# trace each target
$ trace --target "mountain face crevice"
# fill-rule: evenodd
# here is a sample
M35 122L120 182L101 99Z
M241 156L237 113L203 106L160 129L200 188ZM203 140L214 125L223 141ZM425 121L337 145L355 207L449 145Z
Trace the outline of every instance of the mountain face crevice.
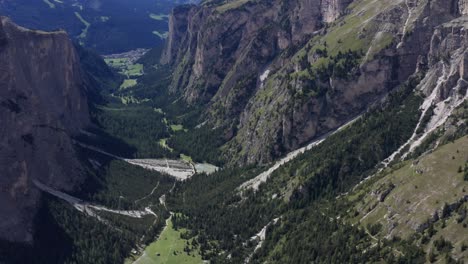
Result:
M51 32L33 31L17 26L5 17L0 17L0 117L2 124L0 131L0 166L2 170L0 180L0 238L11 241L24 242L31 242L33 233L33 218L39 204L40 192L33 187L33 181L37 180L62 190L72 190L82 179L80 165L73 147L71 137L90 124L86 94L86 79L81 69L79 58L66 32Z
M211 125L228 127L229 141L223 148L228 159L238 164L266 163L331 131L364 111L373 103L378 101L406 80L420 67L428 63L434 31L442 25L468 12L466 0L455 0L448 4L444 0L424 1L380 1L297 0L293 1L231 1L218 4L208 1L200 6L185 6L175 9L170 18L170 32L161 63L170 65L173 69L171 92L180 94L190 104L208 104L206 119Z

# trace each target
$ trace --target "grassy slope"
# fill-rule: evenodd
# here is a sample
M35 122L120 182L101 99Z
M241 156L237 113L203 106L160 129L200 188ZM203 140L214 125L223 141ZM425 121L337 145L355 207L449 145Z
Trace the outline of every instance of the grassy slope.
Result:
M319 49L323 49L326 44L329 55L335 56L340 52L345 52L349 50L356 51L362 51L367 54L367 60L372 59L375 54L384 49L394 41L393 35L379 28L379 22L377 18L380 14L386 10L393 8L399 4L398 2L388 1L361 0L355 2L349 6L350 14L342 18L331 24L329 29L327 30L327 34L322 37L318 36L311 39L309 43L294 56L293 61L299 61L308 55L311 56ZM314 68L318 68L329 63L328 59L323 58L314 63ZM362 32L365 32L364 38Z
M122 84L121 83L120 89L126 89L134 86L137 85L137 80L133 79L125 79Z
M247 3L253 0L237 0L235 1L231 1L227 3L217 7L216 10L221 13L223 13L232 9L234 9L238 8Z
M446 227L444 228L440 227L438 234L434 236L430 244L428 245L433 245L433 242L441 237L447 240L452 241L454 248L452 252L454 256L455 256L459 259L464 259L464 260L468 259L468 250L461 250L462 245L468 245L468 232L467 228L462 225L458 223L455 216L453 216L446 221ZM426 249L430 248L426 245Z
M176 124L170 126L172 130L173 131L175 132L180 131L184 129L183 126L184 125L174 125Z
M172 222L169 218L166 223L167 225L161 234L158 240L148 246L145 250L145 254L141 257L137 259L134 263L139 264L150 264L154 263L169 264L174 264L185 263L190 264L203 263L202 259L196 250L192 251L189 256L184 250L187 240L190 244L192 239L188 240L180 238L181 233L185 230L174 230Z
M347 198L356 203L355 209L361 212L354 220L355 224L359 222L363 225L379 223L383 225L382 237L389 233L395 236L407 238L415 233L415 228L422 225L446 204L453 204L468 194L468 182L463 180L463 173L458 172L459 165L463 167L468 158L468 135L453 142L440 147L433 152L423 156L416 161L412 160L399 164L375 181L360 188ZM467 230L462 227L462 223L458 223L450 217L446 222L447 228L440 228L440 234L434 236L433 241L441 235L458 246L463 242L468 243ZM373 194L385 189L392 183L395 187L383 202L378 202L378 195ZM465 251L465 258L468 253Z
M121 75L125 76L125 78L120 86L120 89L125 89L136 86L138 82L136 78L143 75L144 71L144 67L143 64L135 63L130 63L128 58L117 58L115 59L105 59L106 63L111 67L119 71Z
M129 76L141 76L143 73L143 65L141 64L132 64L127 67L126 71L122 72L126 75Z
M127 64L128 58L118 58L114 59L105 59L105 62L111 67L119 69L123 67Z
M354 2L350 7L351 15L347 16L334 24L338 25L333 27L323 40L329 44L329 49L333 55L340 51L346 51L347 49L356 50L364 49L365 50L370 46L376 36L372 34L379 30L376 28L378 24L374 19L382 12L393 7L393 5L399 5L398 1L386 1L364 0ZM384 38L377 40L377 42L383 41L385 44L380 43L377 45L383 47L392 42L393 39L391 34L386 34ZM367 33L365 38L360 37L359 33L364 30Z

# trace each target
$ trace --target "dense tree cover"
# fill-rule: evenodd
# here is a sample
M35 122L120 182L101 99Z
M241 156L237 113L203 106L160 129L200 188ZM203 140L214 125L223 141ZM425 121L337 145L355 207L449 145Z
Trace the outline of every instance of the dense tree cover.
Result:
M259 174L263 168L226 168L210 175L199 174L184 182L176 182L168 177L117 161L88 150L82 150L83 159L89 166L89 178L78 196L118 209L131 209L151 206L159 217L136 220L103 212L100 216L111 222L112 227L78 212L69 206L48 198L45 213L50 229L58 236L50 238L52 245L64 240L61 253L47 252L48 260L69 263L121 263L137 242L147 243L155 239L169 213L157 200L164 193L168 194L168 208L175 213L172 220L175 228L186 228L190 231L182 235L193 238L203 257L215 263L243 263L247 257L254 263L345 263L382 262L393 263L424 263L424 253L410 241L398 239L380 241L373 236L381 231L377 224L365 229L342 221L340 217L352 207L335 197L341 193L348 191L358 182L373 172L377 165L411 136L419 116L420 97L412 92L420 79L418 75L389 96L385 103L372 109L351 126L333 135L317 147L283 166L274 173L271 179L256 192L237 190L238 186ZM205 126L196 129L203 111L199 107L186 105L167 91L168 77L166 68L152 68L139 82L135 89L116 92L114 96L131 96L141 101L148 98L148 102L122 107L109 96L109 91L103 91L107 105L94 108L93 118L101 127L93 132L99 139L98 146L113 153L113 149L138 157L175 157L182 153L189 154L197 161L208 161L220 164L219 148L223 142L221 131ZM345 78L343 74L353 68L362 54L350 52L332 57L330 66L323 71L330 76ZM9 245L8 252L35 252L24 256L32 256L41 250L43 246L28 248L23 245ZM251 238L268 224L267 236L261 248L253 253L258 241ZM181 124L190 131L170 131L169 124ZM163 148L157 141L162 138L170 138L168 142L174 151ZM153 53L144 63L150 66L158 55ZM158 185L154 193L141 201L135 202L149 193ZM442 241L438 244L441 252L448 248ZM83 141L91 143L95 141L91 135ZM279 222L273 224L275 217Z
M79 52L82 63L91 80L96 83L95 87L101 87L99 91L92 90L91 99L92 118L98 129L92 128L88 129L98 137L80 136L79 141L125 157L146 158L166 158L177 159L182 153L191 157L195 162L209 162L221 166L223 162L219 148L226 141L223 134L223 129L213 129L208 125L195 128L202 123L203 107L196 105L188 105L177 95L169 91L171 76L170 68L159 64L162 47L155 47L137 61L145 66L145 74L138 79L138 84L130 89L119 89L117 84L122 80L118 75L109 70L102 59L92 52L79 47ZM172 125L183 126L182 130L173 131ZM120 98L131 98L127 104L122 104ZM167 147L161 144L161 138L167 142Z
M304 228L328 226L325 222L312 224L320 219L315 210L309 210L310 207L315 208L326 201L330 201L330 207L336 207L338 203L334 198L339 194L347 191L370 173L380 161L387 157L411 136L419 116L419 106L422 100L411 92L417 84L418 79L411 79L411 81L395 92L390 95L384 107L372 110L348 128L332 136L313 150L306 153L278 170L273 176L273 181L270 185L274 192L279 192L281 188L280 182L297 180L301 183L293 192L290 198L289 206L294 209L287 212L286 217L298 216L302 210L310 214L299 217L300 221L305 221ZM355 252L336 252L332 255L320 253L318 245L328 245L330 236L315 234L326 230L311 232L300 232L300 228L285 229L281 227L287 234L288 239L279 255L284 255L296 260L301 259L300 263L311 261L320 262L328 262L336 260L338 262L362 262L373 257L379 259L383 257L379 251L374 256L355 254ZM346 226L339 225L345 230L337 229L337 235L344 231L341 238L351 239L352 240L339 242L356 247L356 239L360 233L352 228L346 231ZM268 236L264 249L272 253L275 244L280 242L278 237ZM422 253L415 249L404 255L414 261L413 257L421 262ZM315 250L318 258L312 259L304 253L308 250ZM297 245L298 239L302 241L300 249L293 251L291 245ZM348 209L344 208L329 216L333 218L337 216L343 211ZM274 261L274 255L267 258ZM393 254L386 256L392 258ZM310 245L305 241L311 241ZM344 235L349 234L351 238ZM268 245L273 245L269 249Z
M31 245L23 244L16 244L0 241L0 261L7 261L7 263L41 263L100 263L104 264L111 263L122 263L143 236L143 242L154 239L161 230L165 223L164 219L168 217L168 213L163 211L156 211L160 217L156 218L137 220L114 216L102 215L109 223L103 223L76 210L72 206L47 195L45 199L39 213L36 217L36 225L40 226L34 236L35 243Z
M66 263L123 263L124 259L129 256L131 249L135 247L141 237L145 234L152 237L161 230L165 223L163 218L164 214L157 218L148 219L151 223L151 227L147 232L147 224L139 222L145 220L125 219L120 219L120 221L116 221L117 216L107 216L103 214L101 215L113 225L102 223L94 218L84 215L68 205L61 202L57 202L52 200L48 202L52 215L59 226L70 238L73 241L71 249L71 256L68 255Z
M93 156L93 160L98 162L103 165L97 170L89 170L89 176L81 191L77 192L77 195L84 198L84 200L92 201L110 208L128 210L139 209L143 209L148 206L154 206L159 205L159 197L168 192L174 185L176 181L173 177L149 170L118 160L112 160L101 155L89 154L88 158Z
M170 135L165 114L156 110L153 103L149 100L145 93L135 89L135 94L142 94L138 97L133 95L134 91L122 91L118 89L123 78L109 68L100 55L75 44L83 69L87 76L87 90L92 121L99 127L91 127L87 129L96 136L79 135L78 141L98 147L112 153L126 157L176 157L179 153L172 153L158 143L159 139L164 138ZM161 79L168 75L167 69L163 68L156 70L148 66L152 74ZM143 103L124 105L119 97L133 98ZM159 97L166 87L162 86L150 86L157 93L148 98ZM148 56L144 63L149 63L159 56L160 50L156 49L149 53L155 56ZM163 82L156 83L167 84Z
M169 218L169 213L159 202L159 197L168 192L175 185L175 179L171 177L117 160L112 159L104 155L88 151L85 156L102 165L99 169L88 169L89 175L83 189L75 194L85 200L119 210L142 210L149 206L157 215L156 219L153 215L147 215L141 219L137 219L106 212L98 213L108 223L101 223L94 218L86 216L72 208L65 210L64 208L52 213L59 223L60 229L66 232L74 243L69 258L71 263L123 263L123 259L127 257L131 248L140 243L148 243L155 239L165 224L165 219ZM92 239L102 235L107 239ZM117 247L114 243L120 243ZM97 258L97 262L91 260ZM59 207L64 205L59 203ZM62 215L62 211L67 212Z
M117 96L131 96L139 100L151 100L147 104L155 107L164 109L168 105L174 102L177 98L169 94L168 87L170 83L170 70L168 67L159 65L155 66L151 64L152 59L144 56L139 60L143 63L145 71L144 75L139 77L137 85L129 89L124 89L116 91L114 95Z
M275 217L280 206L280 201L270 201L267 197L252 195L244 201L236 189L241 183L257 175L262 170L252 167L245 168L230 168L222 170L210 175L196 175L186 182L177 184L172 195L167 198L170 210L182 213L185 217L174 217L173 222L175 227L183 227L193 231L191 236L196 238L197 242L201 245L201 254L204 258L213 260L222 251L243 250L235 248L249 239L254 234ZM246 254L238 252L239 256Z
M332 196L345 191L361 180L381 161L390 155L410 137L419 118L419 108L422 98L411 93L412 87L408 86L389 96L387 104L384 108L378 108L366 114L354 124L344 131L331 136L327 141L334 143L328 144L321 144L312 151L305 153L276 172L280 175L292 175L303 180L302 190L296 190L291 197L297 207L301 207L310 201L323 196Z
M163 65L158 65L161 49L153 49L140 59L139 62L145 65L145 74L138 79L138 84L131 89L121 90L115 93L116 96L131 96L139 100L149 100L146 104L156 109L160 109L166 115L167 119L179 124L181 124L186 128L190 129L196 127L201 121L203 106L199 105L188 105L180 96L169 89L172 77L170 67Z
M101 140L92 140L88 138L80 138L80 140L92 143L105 149L109 149L111 153L124 153L125 157L148 158L178 158L181 153L191 156L194 161L202 162L206 161L219 165L223 164L219 148L225 141L221 129L211 129L208 125L195 129L201 123L202 107L193 105L188 105L174 94L169 92L170 74L168 67L158 65L161 49L156 47L138 61L145 65L145 74L138 79L138 84L130 89L102 89L99 100L95 100L92 109L93 121L100 126L100 130L96 130L92 132L103 136ZM105 80L107 76L100 66L87 67L92 76L96 75ZM138 103L130 103L123 105L118 98L134 98ZM183 129L179 131L173 131L170 125L182 125ZM160 139L166 139L170 149L160 145ZM82 55L87 61L93 61L91 56ZM133 151L125 149L126 145L134 147Z
M348 128L343 130L332 136L319 146L283 166L273 174L272 179L255 193L249 192L240 195L233 180L241 175L255 174L252 170L232 169L221 171L213 175L195 177L182 185L178 185L169 200L171 210L181 212L185 217L174 220L176 225L190 229L205 252L203 256L210 259L215 263L240 263L250 256L255 244L250 238L276 217L280 217L279 224L269 228L270 232L261 251L253 255L252 261L260 263L267 261L275 263L358 263L371 259L380 260L385 259L390 263L407 262L421 262L423 253L405 241L384 241L389 245L373 250L368 249L375 243L362 229L342 223L336 219L339 213L348 209L345 205L339 205L335 198L340 193L348 190L373 170L379 162L388 156L410 137L418 120L421 98L412 93L419 79L415 78L391 95L383 106L376 107ZM391 248L403 244L407 245L404 259L398 259Z
M353 72L352 70L359 65L361 59L364 55L364 52L362 50L356 51L349 50L345 52L339 51L336 56L328 56L327 47L322 50L316 51L324 57L328 58L328 64L323 64L319 66L317 70L317 74L322 82L326 82L329 78L333 78L346 79L352 76Z
M136 62L142 64L143 64L145 68L151 69L153 68L162 67L160 64L160 60L164 47L162 46L156 46L151 49L143 56Z
M168 151L159 145L157 141L161 138L169 136L169 132L164 120L164 115L156 111L148 104L127 106L121 103L120 99L111 94L116 93L122 78L107 66L102 57L92 51L85 49L79 45L75 45L84 71L88 77L88 88L87 90L92 121L99 127L91 127L87 130L96 136L80 135L77 139L81 142L98 147L112 153L126 157L142 156L155 157L159 157L170 155Z
M272 263L359 263L367 261L385 261L389 263L420 263L423 259L424 253L410 242L397 239L390 241L377 241L371 236L379 232L378 226L365 229L350 225L338 218L351 207L334 198L339 194L348 190L371 172L379 162L395 150L410 137L418 118L421 98L412 92L419 79L414 78L400 89L390 95L384 105L376 107L348 128L332 136L319 146L277 170L267 184L262 185L258 192L246 191L242 193L236 188L261 172L263 168L227 168L210 175L197 175L187 181L174 183L171 178L117 161L88 150L82 150L84 159L90 167L86 190L76 194L113 208L130 209L150 206L159 216L153 224L153 219L145 218L138 221L106 213L100 214L120 231L81 214L61 202L49 201L48 214L64 243L65 253L56 255L52 254L50 259L60 259L70 263L102 263L121 263L132 247L140 241L148 243L155 238L168 216L167 209L157 205L159 196L164 193L168 194L168 209L177 213L173 217L174 228L186 228L190 231L183 235L193 239L199 247L201 255L215 263L242 263L248 257L254 264L268 261ZM169 157L177 155L181 152L192 155L195 160L221 163L217 150L222 143L221 133L206 126L196 129L201 113L200 108L187 108L169 95L167 90L153 86L154 91L143 85L136 87L131 96L154 96L149 103L126 106L122 112L111 99L105 107L96 108L92 117L101 125L101 129L93 133L108 140L99 140L106 150L112 148L112 141L124 149L129 144L136 147L137 156ZM251 237L268 225L268 234L262 247L253 254L257 241ZM191 129L191 133L170 131L168 124L164 121L169 119ZM161 148L157 139L169 137L169 145L175 148L174 152ZM134 202L149 193L159 183L155 193L140 203ZM154 69L155 76L141 82L149 82L164 70ZM271 224L274 218L278 218L278 224ZM94 168L97 161L100 165L98 169ZM93 137L87 137L91 144ZM162 94L168 95L161 99Z
M89 149L78 144L77 149L88 176L81 189L71 194L87 201L116 209L142 209L149 207L158 215L156 219L151 215L138 220L105 212L98 213L107 223L101 222L80 212L66 204L51 197L46 198L38 218L42 220L35 225L40 227L37 231L34 246L20 245L0 241L0 263L4 260L15 263L121 263L135 245L154 241L169 215L167 209L159 203L159 196L169 192L175 185L175 180L171 177L112 159L106 155ZM170 129L171 124L180 123L189 128L194 128L198 123L201 108L188 108L179 101L168 95L164 82L158 82L151 86L147 84L167 73L164 68L151 70L147 80L141 81L146 84L135 88L134 94L116 92L117 77L107 67L98 55L78 47L78 51L85 71L89 78L88 88L97 88L88 91L92 110L92 117L97 127L91 127L74 139L78 142L123 157L159 157L178 158L181 150L170 151L159 144L159 139L174 136L176 144L182 144L184 140L191 149L182 148L183 151L194 155L196 160L218 160L212 149L218 146L215 135L210 134L211 138L205 137L200 142L201 132L195 137L187 137L185 132L175 132ZM116 96L135 96L142 101L151 95L150 100L139 104L123 105ZM196 154L198 144L202 145L200 155ZM244 178L235 178L237 186ZM213 254L205 248L206 254Z
M103 91L109 92L117 88L119 83L121 79L115 71L108 67L106 63L102 57L94 51L84 48L80 45L74 42L74 46L77 52L80 59L80 63L90 79L86 80L91 82L88 86L88 92L92 92L94 96L88 96L89 100L94 103L98 102L102 102L95 99L101 99L99 93Z
M81 137L82 141L93 143L93 145L102 147L109 150L113 153L123 153L125 157L146 158L168 158L177 159L181 153L191 156L195 162L209 162L218 165L223 165L223 160L220 152L220 148L225 141L222 128L213 129L209 126L204 126L196 128L199 112L195 110L190 112L186 115L174 117L167 113L157 110L146 105L138 105L113 108L111 104L109 107L102 107L98 108L93 111L93 118L100 127L100 130L94 130L93 132L102 136L97 140L93 140L89 138ZM171 120L176 120L178 124L182 124L183 129L179 131L171 130ZM160 144L160 139L167 138L167 143L170 149L165 147ZM168 110L171 111L172 106L169 106ZM134 146L133 150L127 146ZM188 129L184 129L187 124Z
M316 203L305 209L291 211L279 220L278 224L268 230L269 234L261 249L254 254L251 263L263 263L267 259L272 263L376 263L383 260L387 263L424 263L424 255L423 251L405 241L398 239L380 241L371 237L362 229L351 225L335 217L349 209L347 205L340 202L330 202L322 199L321 203ZM394 257L397 251L406 257Z
M303 82L302 89L298 91L295 95L298 98L320 97L333 92L333 90L328 89L329 85L330 79L348 79L357 74L357 67L360 63L364 54L361 50L357 51L347 50L349 51L343 52L339 51L336 55L330 55L326 45L322 48L318 48L315 52L315 56L318 57L316 62L314 64L310 64L307 56L300 57L299 62L304 70L293 73L288 77L297 78Z
M35 224L34 245L28 245L0 241L0 262L17 263L123 263L124 259L137 244L154 241L170 214L159 202L159 197L168 192L175 184L174 178L128 164L82 146L88 145L122 157L147 156L176 156L158 144L158 139L169 135L167 126L164 122L164 115L148 105L138 105L124 106L110 95L116 89L119 79L107 66L99 55L77 46L77 50L85 73L88 78L84 80L89 100L92 117L98 127L89 127L86 131L73 139L78 142L76 149L83 166L83 173L88 176L80 189L71 194L86 201L115 209L142 209L149 207L159 216L147 215L142 220L100 211L99 215L104 221L100 221L78 211L62 201L45 194Z
M47 202L43 199L34 220L34 225L39 227L34 234L33 238L36 243L32 244L13 243L8 241L4 241L0 240L0 263L6 263L18 264L31 263L45 264L52 263L63 263L71 256L73 243L71 238L62 230L51 213L51 209L47 206Z
M221 166L223 165L223 158L219 149L225 141L223 137L223 129L213 129L203 125L203 127L186 131L180 131L170 138L168 142L171 147L179 151L192 157L193 160L199 162L207 162Z
M223 137L223 129L213 129L208 125L198 127L202 121L203 107L196 105L188 105L179 97L169 91L170 77L170 71L167 66L158 65L161 49L155 48L138 61L145 65L145 75L140 77L136 86L131 89L115 91L113 96L130 97L146 102L135 105L125 107L125 112L139 110L133 114L127 120L126 116L131 114L114 111L99 111L97 121L109 133L117 136L138 149L138 157L160 157L177 158L182 153L188 155L196 162L208 162L219 165L223 164L219 148L226 141ZM163 138L168 138L167 142L172 151L164 148L157 142ZM182 125L183 129L179 131L172 131L169 125ZM148 122L152 122L153 126L148 128ZM150 129L152 134L148 135Z
M115 263L122 262L125 257L134 245L133 242L137 239L134 234L125 232L120 232L111 227L99 222L92 218L83 215L70 206L59 202L51 201L49 204L52 214L59 225L73 241L73 246L72 255L65 263Z
M93 113L94 120L101 126L104 131L116 137L137 148L135 158L152 158L171 157L171 152L163 147L159 143L159 139L171 136L164 120L164 115L149 107L141 106L134 106L123 108L108 108L98 109Z
M140 219L133 218L102 211L97 212L104 222L80 212L65 202L46 194L34 225L40 227L36 231L33 245L14 244L0 240L0 262L4 260L10 263L123 263L124 259L129 256L131 249L141 243L149 243L154 241L164 226L169 214L166 208L159 203L159 196L169 192L175 184L175 179L157 172L151 171L95 153L81 153L96 162L101 164L101 168L97 170L89 168L87 172L89 176L82 189L73 194L87 201L115 209L128 210L151 208L158 216L148 215Z

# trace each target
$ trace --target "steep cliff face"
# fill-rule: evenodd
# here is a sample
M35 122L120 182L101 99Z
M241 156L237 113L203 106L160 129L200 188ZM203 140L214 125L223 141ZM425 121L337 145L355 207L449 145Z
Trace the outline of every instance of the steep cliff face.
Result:
M34 188L33 181L37 180L61 189L70 190L80 181L80 166L70 138L89 124L88 108L84 78L76 52L66 33L62 32L51 33L27 30L14 24L7 18L0 16L0 119L2 123L0 130L0 238L12 241L28 242L32 241L32 222L39 200L39 191Z
M468 1L466 0L460 0L458 4L458 6L460 13L465 15L468 14Z
M427 58L433 33L439 25L458 16L455 10L448 7L441 1L426 2L422 1L407 6L404 1L355 1L348 11L350 15L342 17L320 39L314 39L292 58L291 62L270 76L249 102L241 116L239 132L229 146L242 145L242 151L248 155L240 155L241 162L251 163L259 161L266 162L285 151L297 148L313 138L327 133L368 108L372 103L377 101L408 78L417 69L419 64ZM266 151L258 146L270 146L274 146ZM356 21L356 14L360 14L361 18ZM267 106L267 110L263 111L263 106Z
M308 36L322 27L322 17L320 1L232 1L221 5L209 6L185 6L175 9L170 19L170 32L162 62L173 64L176 68L172 87L173 91L181 91L188 102L208 101L216 96L221 97L232 96L228 101L235 101L242 95L234 95L232 91L238 83L243 81L254 86L256 81L256 75L281 51L293 45L297 45L306 40Z
M405 239L416 233L422 233L431 226L443 222L442 236L448 238L454 245L464 243L467 235L462 235L453 227L446 227L445 222L458 207L464 206L468 200L465 190L468 183L464 181L460 171L448 169L458 167L462 168L466 162L468 138L466 137L466 115L468 99L467 65L468 61L468 16L461 16L440 25L433 29L431 39L428 43L430 47L424 67L426 74L416 89L425 96L421 109L419 122L412 136L388 161L398 161L398 156L402 159L418 157L410 162L403 163L394 170L387 171L381 179L364 188L364 196L356 207L361 214L359 222L364 225L371 222L382 224L383 235L388 238L401 237ZM468 257L464 251L454 252L455 257L462 261ZM465 135L452 143L445 144L453 134ZM452 221L453 225L459 225L459 221ZM404 202L408 206L401 206Z
M278 65L287 62L294 50L299 48L322 29L326 21L330 22L341 14L350 1L335 1L300 0L296 1L232 1L218 5L186 6L175 9L170 19L170 33L161 62L173 65L174 71L171 92L183 94L186 101L193 104L202 102L211 104L209 112L212 122L222 126L226 122L237 123L249 100L260 86L260 75L265 71L266 67L276 61Z
M353 2L353 0L323 0L321 4L322 7L323 21L329 23L334 21L340 17L344 12L349 4Z
M426 97L425 101L421 108L422 112L421 120L426 112L431 113L430 118L426 124L421 123L421 129L424 133L421 135L415 135L409 143L409 150L412 151L419 146L427 139L429 135L440 128L446 126L447 121L453 112L468 99L468 95L467 91L468 85L467 81L468 77L467 65L468 61L468 16L462 16L442 24L434 30L430 43L430 50L428 54L428 72L418 88Z
M244 163L267 162L332 130L362 112L404 81L427 61L434 30L441 25L458 17L467 12L466 0L454 0L449 3L441 0L429 1L343 1L298 0L294 1L231 1L198 7L188 6L175 10L171 18L170 34L162 62L174 66L172 92L182 94L189 104L208 103L207 118L214 126L225 125L232 136L224 148L227 155L233 162Z

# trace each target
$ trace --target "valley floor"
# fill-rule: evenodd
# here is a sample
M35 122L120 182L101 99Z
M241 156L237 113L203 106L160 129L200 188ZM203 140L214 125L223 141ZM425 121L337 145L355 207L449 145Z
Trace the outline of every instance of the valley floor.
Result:
M204 263L201 257L198 253L198 248L193 249L193 239L186 240L180 237L182 233L187 231L183 229L175 230L172 223L171 218L167 219L165 227L157 240L146 247L142 255L138 257L136 256L130 258L125 261L126 264L132 263L135 264L152 264L156 263L167 264L193 264ZM190 248L190 252L186 251Z

